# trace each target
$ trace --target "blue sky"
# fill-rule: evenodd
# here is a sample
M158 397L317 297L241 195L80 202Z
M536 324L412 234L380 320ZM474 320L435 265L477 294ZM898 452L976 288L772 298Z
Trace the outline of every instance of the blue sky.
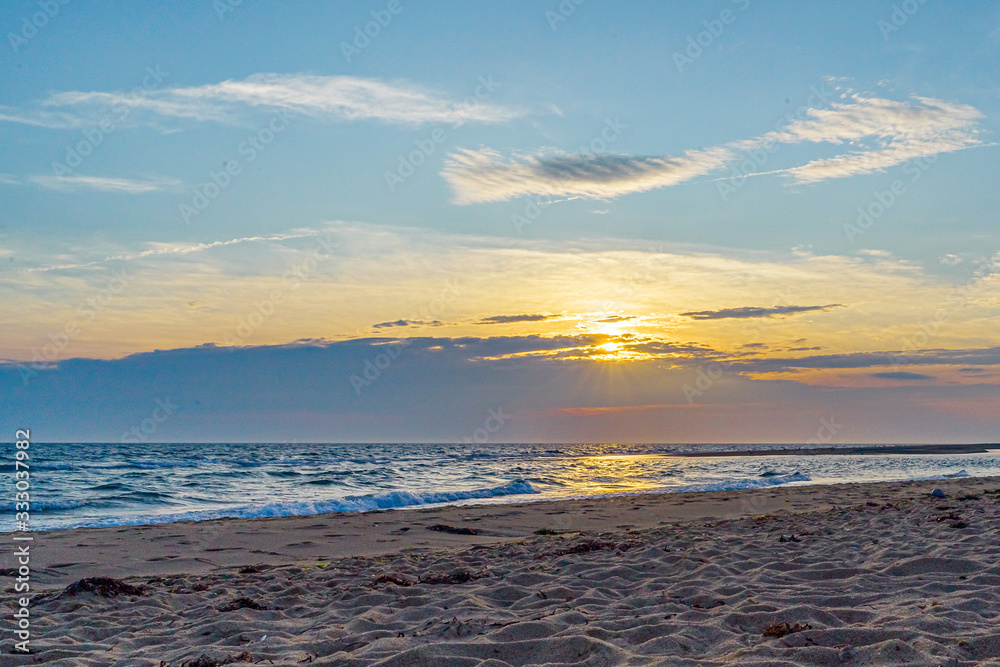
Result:
M833 439L847 441L996 440L999 288L996 182L1000 13L997 3L687 3L511 2L499 4L379 2L291 3L204 1L170 11L148 2L99 9L79 3L10 2L0 12L6 38L0 48L0 307L8 324L0 352L0 391L7 427L30 425L57 440L118 440L168 398L184 406L141 438L176 440L456 440L503 405L512 415L499 440L806 441L832 416L846 424ZM390 359L373 382L363 376L374 359ZM286 387L276 399L267 382Z

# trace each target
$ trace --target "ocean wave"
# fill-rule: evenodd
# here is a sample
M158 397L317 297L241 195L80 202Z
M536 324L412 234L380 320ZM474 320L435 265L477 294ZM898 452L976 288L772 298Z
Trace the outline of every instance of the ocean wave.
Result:
M536 501L554 501L628 497L651 495L719 491L731 491L761 489L796 482L811 482L812 480L808 475L796 472L791 474L780 475L764 478L729 478L715 481L696 484L654 488L650 488L634 491L619 491L602 493L560 496L547 496ZM520 498L515 502L524 502Z
M250 518L300 516L328 513L361 512L384 509L402 508L467 500L486 499L514 495L540 493L526 480L516 480L498 487L449 492L415 493L401 490L369 495L347 497L322 501L275 503L258 506L239 507L222 510L204 510L170 514L131 517L126 519L106 520L79 523L63 527L93 527L123 525L142 525L194 520L198 521L225 518Z
M194 460L183 460L179 461L133 461L120 467L125 468L131 468L145 470L195 467L199 465L199 462Z
M38 500L37 498L30 501L30 510L33 512L51 512L76 509L87 505L86 501L78 500ZM0 510L7 512L14 512L16 506L15 502L0 503Z
M78 466L73 464L57 463L35 460L31 466L32 470L63 471L76 470ZM12 461L11 463L0 463L0 473L4 473L13 472L18 469Z
M668 492L693 492L749 490L763 488L795 482L808 482L813 481L807 474L797 472L788 474L777 474L766 477L744 478L734 478L705 483L689 485L668 489Z
M935 475L919 477L909 478L905 481L930 481L944 479L953 479L971 477L970 473L966 469L962 469L953 473L943 473Z
M464 500L493 498L501 496L540 493L527 480L517 480L502 486L464 491L443 492L416 494L406 491L395 491L379 494L346 497L341 502L354 504L357 509L340 511L368 511L376 509L386 509L419 505L453 502Z
M526 480L537 484L557 486L570 486L570 482L561 480L557 478L544 476L539 476L535 477L530 477Z
M115 483L106 483L93 486L87 487L87 490L130 490L133 488L127 484L114 482Z

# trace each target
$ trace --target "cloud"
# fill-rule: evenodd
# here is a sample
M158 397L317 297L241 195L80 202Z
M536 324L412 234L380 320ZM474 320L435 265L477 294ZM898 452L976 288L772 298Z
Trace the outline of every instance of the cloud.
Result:
M897 364L901 362L908 366L955 365L1000 365L1000 346L996 347L955 349L948 350L936 349L908 351L905 355L891 351L861 352L838 354L818 355L795 358L757 358L750 360L738 360L731 363L734 370L762 373L784 372L802 369L846 369L880 367Z
M522 314L520 315L501 315L485 317L478 322L480 324L499 324L532 321L541 321L550 319L556 316L541 314Z
M823 109L809 109L782 128L750 139L735 141L705 149L690 150L675 156L651 156L572 154L551 150L516 154L508 160L491 148L461 149L450 155L441 173L452 188L456 204L498 201L524 196L577 197L602 200L679 184L745 160L750 153L766 149L771 153L778 144L815 144L850 145L852 150L833 157L811 160L797 167L753 174L784 174L797 184L814 183L829 179L876 172L915 158L930 158L940 154L982 145L978 122L984 116L973 107L919 96L905 102L853 94L843 102L834 103Z
M174 189L181 184L179 180L166 178L141 180L108 177L88 176L63 176L37 175L28 177L28 182L35 184L48 189L59 190L89 189L101 191L120 192L136 194Z
M616 335L620 331L658 339L683 335L683 340L730 352L746 342L763 342L776 351L790 347L821 346L828 355L891 347L923 330L928 318L927 303L948 307L948 331L938 339L941 347L961 348L1000 343L994 324L1000 274L976 275L969 283L918 268L905 270L870 256L694 251L684 244L663 244L652 250L648 241L607 238L577 240L570 249L553 240L497 238L333 220L309 229L289 229L244 236L127 243L93 234L84 240L58 239L38 250L15 234L3 244L17 257L0 286L0 302L20 324L5 340L0 356L27 358L83 304L106 288L111 268L128 271L130 284L63 354L104 356L148 349L221 342L275 290L287 295L275 312L246 342L275 343L304 337L355 338L372 333L372 324L399 321L446 321L448 335L476 335L499 329L520 333L575 334L594 329ZM759 304L760 294L787 296L763 305L850 304L817 316L775 315L770 318L688 319L677 312ZM484 330L483 317L554 314L551 319L497 324ZM374 329L398 336L422 333L418 328ZM594 324L595 320L628 313L634 320ZM212 309L191 311L187 301L208 302ZM164 330L162 322L176 320L184 312L183 324ZM787 364L805 364L797 351Z
M373 329L421 326L442 326L445 324L439 320L429 321L431 322L400 319L399 320L379 323L372 326Z
M952 104L931 98L917 97L917 104L854 95L853 102L832 105L829 109L811 110L812 119L795 121L782 131L764 136L763 141L775 140L784 143L818 142L838 144L848 143L860 146L857 150L830 158L813 161L787 171L797 183L812 183L828 179L875 172L917 158L924 158L980 145L977 122L984 115L970 105ZM868 146L863 145L863 139L870 142Z
M830 304L821 306L781 306L769 308L755 307L744 307L706 311L693 311L681 313L682 316L689 317L699 320L737 318L759 318L813 311L823 311L834 308L844 307L840 304Z
M521 155L507 161L495 150L485 148L478 150L465 149L449 155L442 174L454 190L454 203L463 204L504 200L519 196L540 195L559 197L610 198L677 184L708 173L725 165L733 159L734 153L724 148L689 151L682 156L652 157L619 155L569 154L556 151L534 155Z
M373 325L373 329L400 327L405 327L423 324L423 322L400 319L399 320L379 323Z
M63 112L49 112L41 109L21 110L6 106L0 105L0 122L8 122L52 129L71 129L83 127L90 124L82 117L75 114Z
M221 241L205 243L163 243L149 242L146 250L110 256L94 261L70 264L53 265L23 269L27 273L32 273L85 268L102 265L111 261L128 261L162 255L184 255L216 248L254 242L269 242L318 236L321 232L305 228L287 233L264 236L244 237Z
M365 367L397 339L375 338L345 341L303 341L295 344L228 348L202 344L111 359L73 358L39 370L26 386L17 364L0 364L0 394L5 400L0 426L10 432L27 421L50 441L117 442L145 419L160 401L168 400L179 409L148 438L163 442L460 442L495 408L514 416L492 439L511 442L665 442L801 442L802 433L815 431L817 415L849 415L851 437L860 442L957 440L985 442L995 435L998 422L995 409L1000 386L945 387L936 383L906 384L838 392L790 383L752 380L728 373L692 405L684 397L683 386L694 381L694 367L673 368L658 362L636 364L627 375L595 374L593 361L529 357L485 359L496 355L587 341L522 338L514 339L411 338L375 380L365 385ZM602 412L612 418L617 411L622 419L600 420Z
M899 372L881 372L869 374L873 377L884 379L907 381L912 381L935 380L934 376L917 373L897 371Z
M130 123L160 127L163 120L189 120L205 122L240 123L246 111L255 110L267 113L283 112L336 122L371 120L405 124L444 123L459 125L468 122L499 123L526 115L526 111L489 104L471 96L464 101L452 99L409 82L393 82L350 76L260 73L241 80L230 80L200 86L153 89L137 93L69 91L56 93L27 110L0 106L0 120L51 128L73 128L86 126L102 120L126 121Z

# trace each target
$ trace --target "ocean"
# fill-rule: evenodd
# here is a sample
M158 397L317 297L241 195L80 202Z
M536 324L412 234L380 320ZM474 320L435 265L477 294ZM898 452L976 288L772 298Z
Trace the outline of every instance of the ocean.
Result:
M429 506L444 503L490 503L540 501L593 496L766 488L771 486L1000 475L1000 449L980 454L872 454L868 455L680 457L671 454L692 451L776 448L763 445L728 446L619 444L108 444L31 444L31 528L38 529L146 524L231 517L267 517ZM0 531L14 530L14 479L12 462L6 465L5 513Z

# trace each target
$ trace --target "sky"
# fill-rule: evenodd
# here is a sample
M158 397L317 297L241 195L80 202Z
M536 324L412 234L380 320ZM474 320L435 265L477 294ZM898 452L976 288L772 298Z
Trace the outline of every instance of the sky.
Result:
M36 441L121 442L468 442L856 443L1000 441L1000 187L1000 58L1000 3L972 1L619 3L577 0L488 3L198 1L167 9L155 2L101 4L39 0L0 6L0 375L0 429L31 428Z

